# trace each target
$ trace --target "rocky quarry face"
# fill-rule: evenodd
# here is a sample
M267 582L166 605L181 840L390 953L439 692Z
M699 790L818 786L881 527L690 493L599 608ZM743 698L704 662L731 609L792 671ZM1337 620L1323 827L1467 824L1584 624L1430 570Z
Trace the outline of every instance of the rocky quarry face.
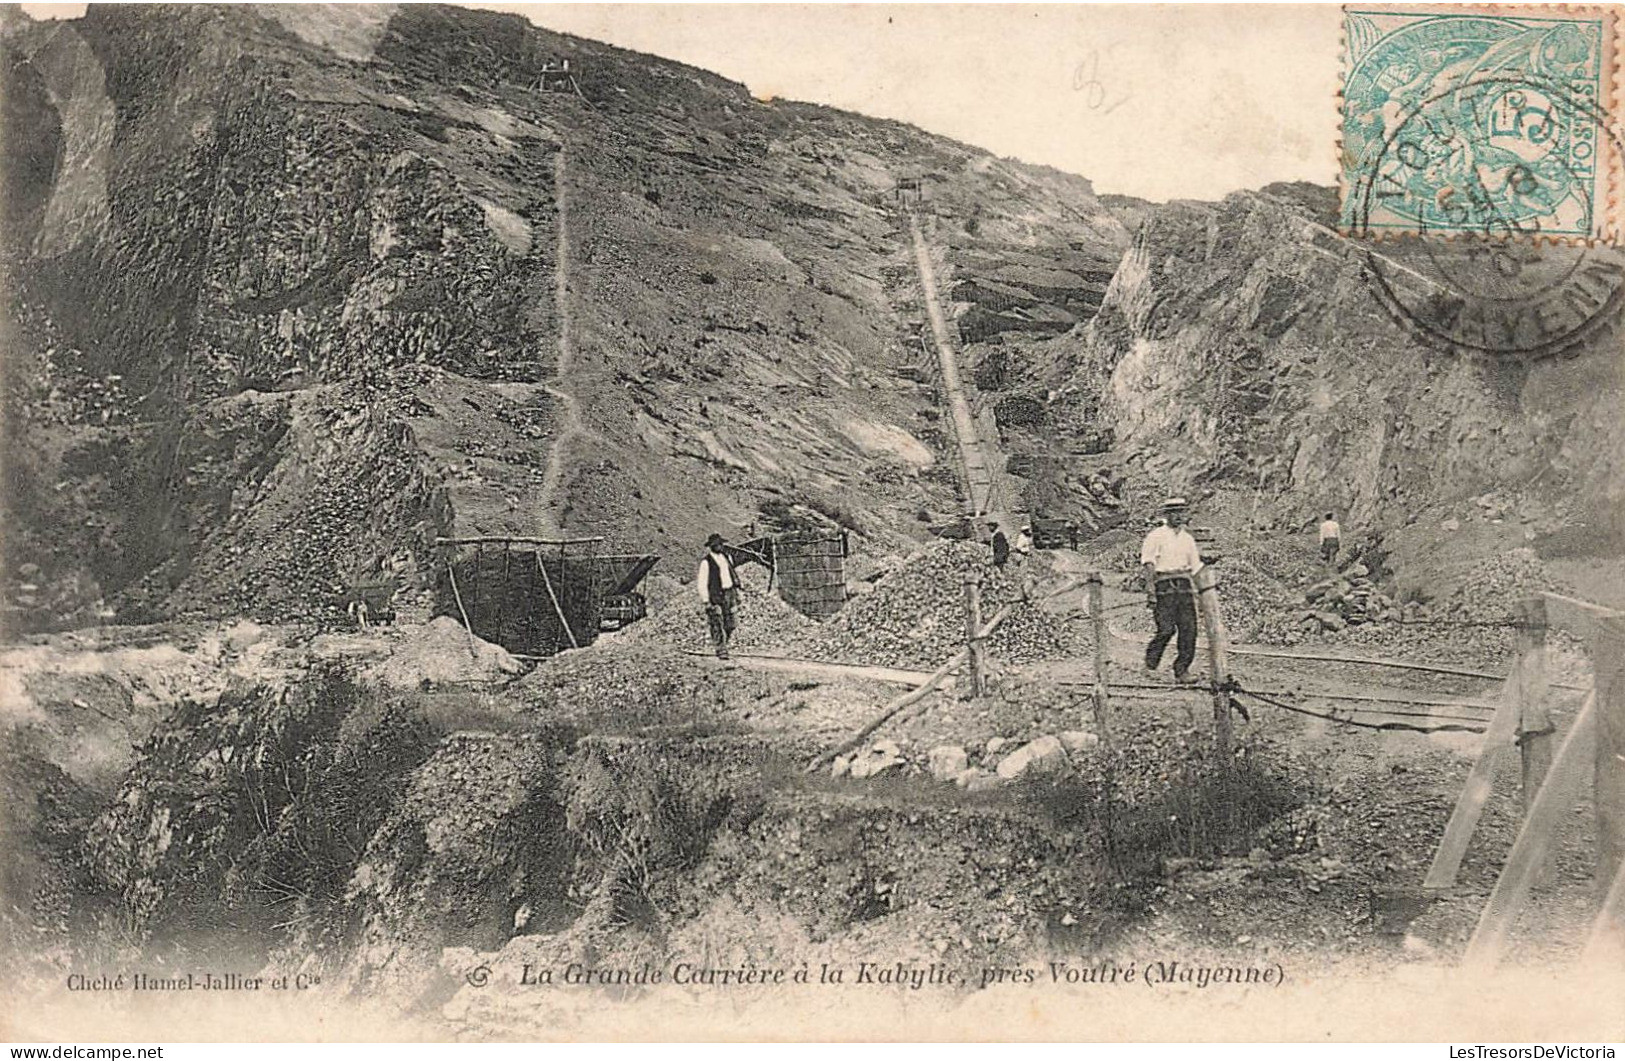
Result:
M1556 359L1481 360L1422 344L1372 298L1366 249L1334 233L1332 190L1279 185L1205 204L1096 197L1086 179L1017 163L900 124L751 95L706 71L540 30L515 17L424 6L93 7L83 19L45 24L0 11L6 82L3 606L6 806L6 892L32 897L0 914L1 941L55 975L73 961L225 946L254 968L312 960L355 992L383 991L486 1035L562 1016L467 986L468 968L644 960L858 961L873 954L1008 967L1041 952L1100 953L1181 895L1274 912L1280 896L1343 889L1300 936L1342 934L1406 862L1385 816L1424 836L1457 760L1431 745L1406 779L1393 745L1329 801L1316 779L1335 749L1307 767L1258 726L1214 785L1205 689L1166 711L1139 663L1148 621L1136 568L1142 526L1166 493L1193 494L1237 643L1335 639L1478 666L1505 666L1510 630L1417 646L1425 622L1502 622L1511 598L1555 585L1547 560L1586 565L1617 550L1625 461L1617 340L1610 331ZM538 665L429 612L444 535L602 535L609 550L669 557L649 583L649 617ZM796 612L746 568L735 652L758 666L715 667L689 566L711 529L734 540L791 528L850 531L846 604L820 623ZM983 429L1021 506L1056 542L1000 571L963 534L959 463L935 371L910 222L918 224ZM980 576L983 617L999 612L986 697L942 686L860 742L842 743L964 645L965 577ZM1119 733L1098 732L1079 579L1105 571ZM380 569L401 579L397 624L357 631L344 611L346 585ZM1346 528L1343 562L1325 570L1303 531L1331 508Z
M918 175L955 224L951 253L967 263L956 281L990 316L977 328L1065 329L1090 314L1128 234L1081 179L1006 162L914 129L801 104L754 101L742 87L690 68L539 30L514 17L408 7L302 11L94 9L81 21L37 24L9 14L4 47L19 90L6 101L26 164L8 170L7 287L16 355L7 361L8 549L15 626L63 625L106 611L130 618L196 613L318 617L338 601L335 584L399 555L426 562L437 534L601 534L620 550L689 554L712 528L736 534L791 506L896 547L956 508L949 452L928 394L905 372L919 362L922 309L893 190L903 174ZM543 90L543 65L569 58L578 78L569 92Z
M1113 278L1098 316L1072 335L1053 378L1097 398L1096 410L1143 473L1177 493L1214 485L1252 494L1265 515L1295 528L1331 508L1349 525L1391 528L1440 503L1460 503L1489 491L1536 489L1551 509L1583 497L1578 516L1611 525L1625 488L1625 451L1620 418L1621 369L1616 336L1609 333L1562 357L1487 359L1440 350L1413 336L1377 299L1364 248L1330 230L1336 196L1328 189L1274 186L1230 196L1220 204L1176 203L1150 211ZM1401 268L1417 250L1397 242L1375 251Z

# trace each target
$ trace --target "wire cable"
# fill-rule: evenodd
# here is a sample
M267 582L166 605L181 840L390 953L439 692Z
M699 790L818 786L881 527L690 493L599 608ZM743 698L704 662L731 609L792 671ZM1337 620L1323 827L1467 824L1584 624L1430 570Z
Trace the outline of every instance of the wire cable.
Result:
M1360 721L1338 715L1316 712L1244 689L1232 679L1227 685L1230 692L1250 697L1268 705L1290 712L1365 729L1416 732L1427 734L1445 732L1482 733L1487 731L1489 725L1468 726L1455 723L1447 723L1436 726L1421 726L1413 723L1389 722L1377 723Z

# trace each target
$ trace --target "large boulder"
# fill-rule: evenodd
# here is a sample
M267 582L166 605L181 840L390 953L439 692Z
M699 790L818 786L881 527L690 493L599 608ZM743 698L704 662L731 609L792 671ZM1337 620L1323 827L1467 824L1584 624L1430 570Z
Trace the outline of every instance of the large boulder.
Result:
M849 771L851 778L860 779L875 776L887 770L902 765L904 761L899 746L892 740L879 740L853 759Z
M968 767L968 757L964 748L957 745L941 745L930 750L927 760L928 768L933 778L939 781L952 781Z
M1053 735L1046 735L1024 745L1002 760L996 768L997 775L1004 780L1012 780L1032 772L1048 772L1065 762L1066 754L1065 747L1059 738Z

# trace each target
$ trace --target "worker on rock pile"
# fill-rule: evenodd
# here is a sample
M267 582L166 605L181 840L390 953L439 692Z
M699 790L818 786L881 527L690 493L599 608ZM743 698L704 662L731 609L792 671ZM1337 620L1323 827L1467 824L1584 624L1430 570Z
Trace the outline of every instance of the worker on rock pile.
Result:
M993 563L996 567L1003 568L1009 559L1010 553L1010 545L1008 539L997 521L989 521L987 525L990 536Z
M1327 512L1319 527L1318 533L1321 556L1323 563L1330 565L1335 565L1336 557L1340 549L1340 528L1332 512Z
M735 607L737 600L737 581L732 560L723 552L724 540L720 534L713 533L706 540L707 553L700 561L695 586L706 611L712 646L720 659L729 659L728 644L735 630Z
M1202 566L1197 543L1187 528L1187 502L1182 498L1170 498L1161 506L1165 522L1151 530L1142 544L1141 559L1145 574L1147 598L1155 619L1156 631L1146 649L1145 665L1148 673L1156 671L1169 641L1177 634L1177 652L1174 664L1174 678L1181 683L1190 682L1188 670L1195 657L1197 615L1194 576Z

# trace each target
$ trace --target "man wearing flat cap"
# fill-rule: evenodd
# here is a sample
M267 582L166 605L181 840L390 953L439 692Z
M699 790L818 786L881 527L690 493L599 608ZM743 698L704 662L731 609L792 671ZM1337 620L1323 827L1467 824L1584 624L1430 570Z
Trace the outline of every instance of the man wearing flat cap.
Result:
M708 537L706 544L707 551L700 561L696 581L696 589L705 607L712 645L718 658L729 659L728 644L735 629L735 607L737 599L737 582L731 558L724 552L724 540L720 534L714 533Z
M1202 565L1196 541L1186 528L1188 502L1178 497L1168 499L1162 506L1163 523L1152 530L1144 540L1141 556L1146 582L1147 598L1155 619L1156 631L1146 649L1145 665L1148 671L1157 670L1169 641L1177 635L1177 651L1174 663L1174 678L1181 683L1190 681L1188 670L1194 659L1197 623L1194 576Z

